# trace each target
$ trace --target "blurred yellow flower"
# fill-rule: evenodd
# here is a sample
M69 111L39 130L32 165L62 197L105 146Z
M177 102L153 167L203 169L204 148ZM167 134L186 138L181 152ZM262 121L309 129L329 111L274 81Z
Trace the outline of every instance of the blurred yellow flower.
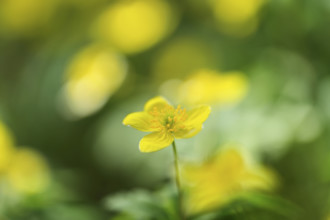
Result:
M50 176L50 172L47 165L46 161L35 151L31 149L25 148L18 148L18 149L14 146L13 139L9 131L4 124L0 120L0 180L5 182L9 184L12 189L20 193L36 193L42 191L49 184Z
M19 192L24 193L37 193L42 191L48 186L50 179L49 173L49 169L45 160L38 153L31 149L25 148L19 148L15 153L12 158L10 165L7 171L7 177L10 184L13 188Z
M184 185L187 191L187 208L190 213L195 213L207 211L217 208L229 202L244 192L251 190L270 190L275 188L277 182L276 177L270 170L260 166L249 166L239 151L235 149L227 149L227 150L217 155L212 159L200 165L184 165L183 174Z
M8 167L11 157L14 152L13 140L11 135L9 131L4 124L0 121L0 174L2 174Z
M171 105L164 98L159 96L151 99L145 104L143 112L137 112L127 115L123 121L124 124L145 132L152 132L141 139L139 146L141 152L150 152L157 151L170 145L174 140L174 138L189 138L197 134L202 128L202 123L208 118L210 111L210 106L200 106L188 111L187 111L179 106L175 108Z
M2 27L6 31L22 34L35 34L38 28L39 32L41 27L46 27L51 16L55 10L57 1L51 0L2 0L0 3L0 23Z
M151 64L153 64L153 73L157 81L163 82L164 80L168 80L173 78L177 78L181 79L186 77L190 74L202 68L211 68L219 65L219 59L214 53L210 45L202 39L193 35L192 33L188 35L180 36L169 42L160 52L155 58L155 61Z
M162 93L169 94L174 92L175 97L172 97L179 103L183 103L187 105L205 104L214 105L226 105L236 103L242 99L246 95L248 87L248 83L246 78L244 74L240 72L230 72L220 73L215 71L204 69L196 72L190 76L184 81L180 83L176 83L176 85L168 84L167 83L168 87L162 87ZM165 91L169 89L169 92Z
M136 53L147 49L160 41L174 29L176 22L176 16L167 1L159 0L125 0L123 1L118 1L107 9L100 17L96 23L93 30L100 38L112 43L110 44L120 51L126 53Z
M211 6L214 12L215 17L218 21L220 25L221 30L228 34L240 36L248 35L254 32L256 28L258 23L258 19L257 14L262 5L265 3L265 0L211 0Z
M103 106L112 94L120 87L126 76L127 72L127 64L123 57L116 53L98 45L93 45L86 48L75 56L67 70L68 74L67 82L64 87L63 92L65 103L70 114L75 117L84 117L94 113L103 107Z

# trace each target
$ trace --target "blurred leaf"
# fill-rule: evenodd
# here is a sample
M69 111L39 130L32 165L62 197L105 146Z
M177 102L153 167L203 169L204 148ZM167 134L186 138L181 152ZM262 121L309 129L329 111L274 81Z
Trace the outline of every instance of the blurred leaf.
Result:
M179 219L177 211L175 207L177 207L176 200L177 198L172 196L172 190L168 188L164 188L154 193L149 192L145 190L135 190L131 192L119 193L115 195L108 197L105 202L105 205L109 210L119 212L122 214L116 217L123 218L123 219L128 218L127 216L131 216L135 219L139 219L143 220L147 219L168 220L172 220Z
M210 212L192 216L191 220L229 220L233 219L237 220L252 219L275 220L280 219L291 220L295 220L299 219L300 209L292 203L280 197L275 195L271 195L260 193L245 193L240 195L240 197L231 203L220 209L211 213Z
M289 201L282 198L276 195L270 195L262 193L252 192L254 193L248 193L241 196L241 200L242 199L250 204L250 205L270 211L290 218L291 219L298 216L297 215L301 212L298 207Z

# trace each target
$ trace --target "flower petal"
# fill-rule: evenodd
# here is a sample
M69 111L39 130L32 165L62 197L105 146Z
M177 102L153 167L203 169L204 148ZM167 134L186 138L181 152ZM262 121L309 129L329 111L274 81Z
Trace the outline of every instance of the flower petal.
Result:
M211 110L210 106L204 105L201 106L191 110L187 111L187 118L184 124L185 124L186 127L192 129L196 129L201 128L201 126L206 119L207 119L209 115Z
M158 97L155 97L151 99L145 104L144 109L145 112L148 112L152 110L156 107L157 109L161 109L165 107L166 106L170 106L169 102L164 98L160 96L156 96Z
M140 151L143 152L152 152L160 150L168 146L172 143L174 139L173 135L166 132L154 132L143 137L140 142L139 145Z
M277 175L271 170L264 167L256 167L252 170L248 170L250 171L246 173L244 177L244 187L250 189L262 189L266 191L269 190L275 189L279 184Z
M155 131L156 129L152 127L152 123L153 117L147 113L145 112L136 112L128 115L124 118L123 123L125 125L130 126L136 129L141 131L148 132Z
M198 126L200 127L195 127L191 129L183 129L175 132L174 134L175 138L181 139L182 138L189 138L194 136L199 133L202 128L202 125Z

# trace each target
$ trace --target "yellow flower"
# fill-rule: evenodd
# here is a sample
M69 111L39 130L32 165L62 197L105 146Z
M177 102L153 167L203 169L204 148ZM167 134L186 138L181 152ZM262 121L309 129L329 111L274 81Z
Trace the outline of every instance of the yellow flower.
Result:
M187 190L187 208L190 213L195 213L207 211L217 208L229 202L244 192L251 190L270 190L274 188L276 184L276 179L274 174L269 170L260 166L249 166L244 159L240 152L234 149L229 149L217 155L217 156L201 165L185 165L183 175L184 185Z
M143 112L137 112L127 115L123 121L124 124L145 132L152 132L141 139L139 146L141 152L150 152L157 151L168 146L173 142L175 138L179 139L184 138L189 138L197 134L202 128L203 122L208 118L210 111L210 106L200 106L191 110L187 111L179 106L175 108L169 104L167 100L159 96L150 100L145 104Z
M143 51L151 47L159 42L163 39L175 28L177 21L177 17L168 1L160 0L131 0L129 1L118 1L105 10L95 24L94 29L97 37L108 42L118 50L122 52L131 54Z
M163 82L170 79L176 78L180 79L185 77L199 69L209 67L213 67L219 64L219 60L214 53L210 45L208 44L200 38L196 36L189 34L176 37L164 46L164 47L156 57L155 62L152 63L153 67L152 71L155 77L158 82Z
M74 57L67 70L67 81L62 91L64 103L69 115L78 118L88 116L96 112L104 106L109 98L117 91L122 84L127 74L127 64L125 59L115 52L97 44L85 48Z
M256 29L258 25L259 20L257 15L260 9L266 1L264 0L210 0L211 6L214 13L215 17L219 23L221 30L227 34L235 36L246 36L253 33Z
M210 70L205 69L197 71L193 74L179 86L177 94L179 101L190 105L203 104L211 104L209 105L218 104L223 105L235 103L241 100L246 94L248 85L247 80L243 73L239 72L229 72L222 74L218 72Z
M49 185L50 181L50 171L48 167L47 163L43 157L37 152L32 149L26 148L16 148L13 142L14 142L10 132L0 120L0 184L5 183L9 185L11 190L12 188L14 192L23 193L37 193L42 191Z
M23 0L25 1L17 0L2 0L0 3L0 20L1 26L3 30L10 34L12 33L17 34L28 35L33 34L40 33L41 29L45 28L50 26L50 20L55 11L58 5L58 1L54 0L46 0L48 1L40 0Z
M41 155L35 151L31 149L25 148L19 148L15 153L12 158L10 165L7 171L7 177L10 184L13 188L19 192L24 193L37 193L43 191L48 185L50 181L50 172L47 163Z

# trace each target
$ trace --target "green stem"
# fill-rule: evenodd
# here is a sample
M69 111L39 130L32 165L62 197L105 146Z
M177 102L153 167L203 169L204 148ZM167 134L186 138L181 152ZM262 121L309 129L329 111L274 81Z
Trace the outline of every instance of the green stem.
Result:
M185 219L182 206L182 196L180 180L179 169L178 161L178 157L176 147L175 141L174 140L172 144L173 148L174 156L174 161L176 177L176 183L178 192L178 196L179 210L181 220L183 220Z

